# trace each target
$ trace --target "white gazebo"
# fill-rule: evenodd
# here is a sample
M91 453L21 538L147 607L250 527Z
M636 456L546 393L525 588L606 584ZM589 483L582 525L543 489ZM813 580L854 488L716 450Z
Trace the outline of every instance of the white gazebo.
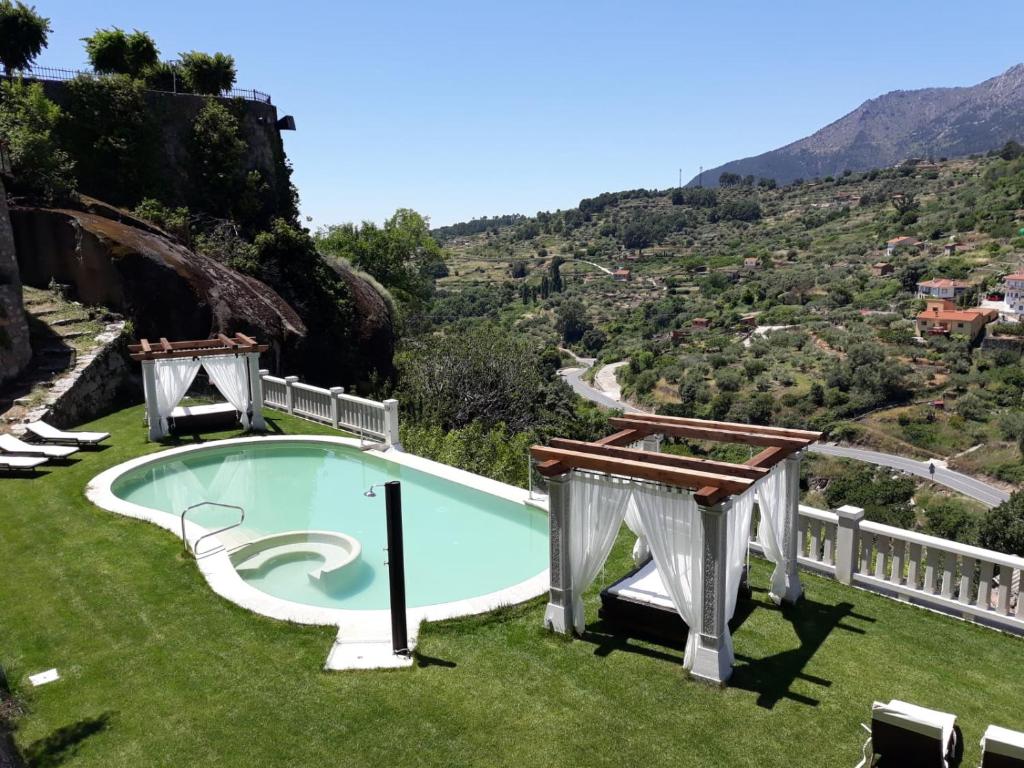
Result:
M200 369L205 369L210 380L227 402L209 408L238 412L243 429L263 431L266 427L262 412L263 401L258 356L269 348L238 332L233 338L219 333L215 338L191 341L170 342L164 337L155 344L144 338L137 344L129 346L130 358L141 362L149 439L156 442L170 433L169 420L188 414L179 405Z
M623 522L639 537L633 555L650 558L666 594L658 597L675 608L688 630L684 665L694 677L721 684L730 678L734 659L728 622L733 616L745 563L755 502L760 514L757 538L767 558L776 565L769 593L775 602L796 602L802 593L797 564L797 539L800 458L804 448L820 439L819 432L641 414L610 420L619 431L595 443L556 439L548 445L530 448L536 467L549 482L550 594L544 622L549 629L566 634L584 632L582 596L600 572ZM662 435L698 440L744 444L762 449L743 465L657 452Z

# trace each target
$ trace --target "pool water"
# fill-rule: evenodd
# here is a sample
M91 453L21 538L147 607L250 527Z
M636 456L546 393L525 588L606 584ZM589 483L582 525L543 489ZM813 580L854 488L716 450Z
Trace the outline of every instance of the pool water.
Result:
M539 574L547 565L547 521L543 512L443 478L407 467L353 447L310 442L268 442L204 449L143 466L122 476L113 484L113 493L123 500L176 515L189 506L204 500L237 505L245 509L245 522L238 531L252 538L295 530L336 531L350 535L362 544L361 556L341 585L331 587L313 582L307 574L324 561L320 556L288 557L244 577L252 586L281 599L322 607L358 610L388 609L389 603L384 489L371 499L363 493L372 484L401 480L408 607L419 607L476 597L510 587ZM188 519L212 531L237 521L236 512L208 507L190 511Z

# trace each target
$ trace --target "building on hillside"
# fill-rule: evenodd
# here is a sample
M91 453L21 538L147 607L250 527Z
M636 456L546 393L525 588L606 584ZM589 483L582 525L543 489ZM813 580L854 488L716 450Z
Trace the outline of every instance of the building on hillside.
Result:
M760 260L756 257L745 257L743 263L744 269L760 269L761 265Z
M687 331L683 330L676 329L671 331L670 338L672 343L677 345L686 339L688 335Z
M891 275L895 272L892 264L888 262L877 262L871 266L872 275L876 277L882 277Z
M751 327L756 327L757 323L757 319L760 313L756 312L752 312L741 316L740 321L744 326Z
M704 330L708 329L710 324L709 319L705 318L694 318L692 321L692 325L693 329L698 330Z
M892 257L898 248L915 248L920 245L920 241L915 238L907 236L901 236L889 240L886 244L886 257Z
M942 278L918 282L917 287L917 294L918 298L955 299L963 295L971 286L970 282Z
M953 302L947 299L934 299L928 301L925 309L917 315L916 324L919 336L936 335L964 335L973 342L981 335L987 323L998 319L998 313L995 309L979 308L963 310L957 308Z
M951 256L955 255L958 251L962 249L963 247L961 243L955 241L947 243L943 247L943 252L945 256Z
M613 271L612 276L613 280L621 282L628 282L631 278L631 271L628 269L621 268Z
M1018 272L1005 276L1003 289L1004 295L1003 300L1007 306L1008 311L1018 316L1024 315L1024 272Z

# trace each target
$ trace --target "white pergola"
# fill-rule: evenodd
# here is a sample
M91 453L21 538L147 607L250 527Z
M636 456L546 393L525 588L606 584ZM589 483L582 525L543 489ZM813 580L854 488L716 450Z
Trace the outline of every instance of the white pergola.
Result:
M623 520L642 538L646 537L661 579L689 630L686 663L694 677L720 684L730 679L734 659L728 622L735 607L739 576L749 536L751 510L756 500L761 518L758 537L776 568L770 592L776 602L796 603L802 593L797 564L797 537L800 462L803 450L822 436L818 432L642 414L610 420L619 431L594 443L556 439L548 445L530 448L537 469L549 482L550 594L544 625L564 635L581 630L582 594L602 566ZM762 449L744 464L658 453L662 436L744 444Z
M170 342L164 337L154 344L144 338L137 344L129 345L130 358L142 363L143 383L149 439L156 442L170 433L168 422L201 367L206 370L210 380L234 410L241 414L243 429L264 430L266 426L262 413L263 400L258 356L269 347L239 332L233 338L220 333L214 338L201 340Z

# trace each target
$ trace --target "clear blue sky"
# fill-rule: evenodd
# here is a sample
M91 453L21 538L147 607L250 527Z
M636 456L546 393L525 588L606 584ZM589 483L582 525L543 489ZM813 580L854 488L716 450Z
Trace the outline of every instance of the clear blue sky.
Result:
M1024 3L1014 0L967 3L957 0L869 0L859 3L715 0L711 2L574 2L522 0L515 2L237 2L178 0L173 2L34 0L38 10L51 18L55 33L38 63L76 68L85 64L81 38L101 26L137 27L153 35L165 58L190 49L231 52L238 64L238 86L270 92L281 114L294 114L299 131L284 135L305 214L313 217L312 226L366 219L381 220L399 207L413 207L440 225L481 215L563 209L602 191L675 185L680 167L686 180L705 167L781 146L838 118L866 99L894 89L973 84L1024 61Z

